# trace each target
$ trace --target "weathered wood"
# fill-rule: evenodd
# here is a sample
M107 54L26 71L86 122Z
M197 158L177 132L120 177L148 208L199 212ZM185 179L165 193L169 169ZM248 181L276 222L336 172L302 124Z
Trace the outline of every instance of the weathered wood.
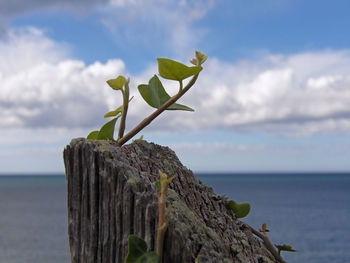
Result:
M168 201L172 206L169 218L169 226L165 237L163 262L170 263L200 262L252 262L256 263L275 262L274 258L252 234L249 228L235 218L234 214L226 209L224 204L225 198L215 194L211 188L206 186L189 170L181 164L176 155L171 149L143 141L139 141L120 147L116 143L104 141L94 141L82 139L75 139L64 149L64 159L66 171L68 190L68 229L72 263L110 263L123 262L127 252L128 234L135 234L144 239L147 243L150 250L155 250L157 217L157 198L158 194L154 184L159 178L159 169L170 176L176 175L175 179L171 182L168 194Z

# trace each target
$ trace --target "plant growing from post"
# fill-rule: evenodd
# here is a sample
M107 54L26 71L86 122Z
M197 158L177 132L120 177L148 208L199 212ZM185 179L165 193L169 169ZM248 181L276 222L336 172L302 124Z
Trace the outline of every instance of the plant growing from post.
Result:
M166 200L168 188L170 183L175 177L175 176L168 178L166 174L160 171L159 170L160 180L156 182L156 187L159 193L158 200L158 223L156 245L156 252L147 252L147 245L145 241L135 235L130 235L128 239L128 253L124 263L158 263L162 262L163 254L163 246L165 233L167 229L168 225L168 217L171 207L166 208Z
M156 110L142 121L135 127L126 134L124 135L126 124L126 118L130 100L129 97L129 86L130 78L127 79L123 76L119 76L115 79L108 80L107 83L112 89L121 91L123 96L123 104L114 110L106 113L104 117L113 117L113 119L102 126L100 130L92 131L87 137L87 139L102 140L114 140L114 132L117 120L121 117L117 142L121 146L124 144L149 124L165 110L175 110L194 111L192 108L176 103L195 83L202 68L202 64L206 61L207 57L206 55L196 50L196 56L190 62L195 65L190 67L179 62L165 58L158 58L158 64L159 74L161 77L179 82L179 91L174 96L170 96L166 91L157 75L155 75L150 79L148 84L142 84L137 87L142 97L151 107L156 108ZM192 77L185 87L183 81L192 76Z
M129 103L133 98L129 98L130 92L129 87L130 79L122 76L107 81L108 85L114 90L121 91L123 101L122 105L104 115L105 118L112 117L113 119L104 124L99 130L92 131L87 137L87 139L94 140L109 140L116 141L120 147L127 142L144 128L150 124L153 120L166 110L173 110L194 111L191 107L176 103L195 83L202 69L202 65L207 59L206 55L196 50L195 57L190 61L194 66L187 66L179 62L165 58L157 58L158 64L159 75L166 79L177 81L179 84L179 90L175 95L171 96L167 93L160 79L155 75L149 80L148 84L139 84L138 90L145 102L156 110L142 121L135 127L125 134L127 113L129 107ZM170 208L166 208L166 198L168 187L174 176L167 179L167 175L159 171L160 177L160 181L155 184L159 192L158 203L158 222L156 251L152 252L147 252L147 245L145 241L135 235L130 235L128 241L128 253L124 263L158 263L162 262L164 236L168 226L168 217ZM266 224L262 224L262 230L257 231L246 223L251 232L262 240L267 248L278 262L285 263L281 255L281 251L296 252L290 245L273 245L267 236L268 231ZM226 208L234 213L237 218L244 218L249 214L251 207L249 203L238 203L233 200L230 200L225 203ZM115 126L119 118L120 121L117 140L114 139ZM183 80L192 77L184 87ZM139 140L142 140L142 135Z

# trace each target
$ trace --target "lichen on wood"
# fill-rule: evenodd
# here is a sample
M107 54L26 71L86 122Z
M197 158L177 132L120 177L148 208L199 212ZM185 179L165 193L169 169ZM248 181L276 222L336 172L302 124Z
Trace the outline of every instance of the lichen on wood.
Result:
M127 253L128 237L132 233L145 240L150 250L155 250L156 240L158 194L154 183L159 179L159 170L170 176L176 175L175 179L171 182L167 200L171 206L168 229L165 235L164 244L163 262L170 263L201 262L252 262L256 263L275 262L274 258L261 242L254 237L250 228L236 218L232 211L226 209L224 197L215 194L211 188L203 184L192 172L182 165L176 155L171 149L141 140L120 147L116 142L75 139L64 149L64 158L68 189L68 229L72 263L110 263L123 262Z

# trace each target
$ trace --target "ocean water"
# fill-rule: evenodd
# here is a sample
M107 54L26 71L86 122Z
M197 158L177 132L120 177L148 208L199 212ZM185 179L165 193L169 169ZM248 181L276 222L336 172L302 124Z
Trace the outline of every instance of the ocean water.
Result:
M247 217L242 219L256 229L260 229L262 224L266 223L270 231L268 235L274 244L290 244L298 253L282 252L284 259L290 263L350 263L350 174L316 174L256 174L222 175L208 174L198 176L205 183L213 187L215 192L219 194L226 194L229 198L239 202L249 202L252 208L250 213Z
M251 213L243 220L255 228L259 228L265 222L270 230L269 236L274 244L290 244L299 252L295 253L285 252L281 255L290 263L350 263L350 174L316 174L196 174L202 181L213 188L216 193L225 194L238 202L250 202L252 206ZM59 263L70 262L67 231L66 190L65 176L0 176L0 263Z

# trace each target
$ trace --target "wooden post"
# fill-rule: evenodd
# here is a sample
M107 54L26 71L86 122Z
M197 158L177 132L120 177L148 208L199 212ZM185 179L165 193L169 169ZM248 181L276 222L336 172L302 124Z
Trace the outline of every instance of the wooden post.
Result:
M273 257L253 235L250 230L229 211L224 207L225 198L215 194L211 188L206 186L189 170L181 164L176 155L171 149L143 141L139 141L120 147L115 142L75 139L64 149L64 159L68 189L68 232L72 263L123 263L127 252L127 243L129 234L135 234L144 239L147 243L150 250L155 250L157 218L157 199L158 195L154 182L159 180L159 170L170 176L176 175L175 179L171 182L168 194L168 201L172 206L169 218L169 225L165 237L163 263L207 262L275 262Z

